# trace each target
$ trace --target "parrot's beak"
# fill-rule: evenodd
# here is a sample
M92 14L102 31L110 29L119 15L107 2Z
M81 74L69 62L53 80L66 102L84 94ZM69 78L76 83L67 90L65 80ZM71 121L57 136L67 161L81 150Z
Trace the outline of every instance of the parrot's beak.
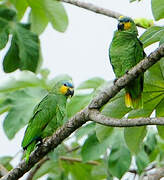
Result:
M120 22L118 24L118 30L124 30L124 24Z
M68 88L68 90L66 94L67 96L71 96L71 98L74 94L74 89L72 88Z

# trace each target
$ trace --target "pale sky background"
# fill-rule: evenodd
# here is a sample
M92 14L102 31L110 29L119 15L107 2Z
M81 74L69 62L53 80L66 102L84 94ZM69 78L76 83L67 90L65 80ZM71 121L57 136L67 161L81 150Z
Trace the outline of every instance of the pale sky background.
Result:
M98 76L108 80L114 79L114 75L108 58L108 48L113 36L113 33L117 26L117 20L79 8L68 4L64 4L69 18L69 25L67 31L64 33L60 33L52 29L51 25L49 25L44 33L40 36L41 42L42 51L44 60L43 67L45 68L49 68L51 72L50 76L53 77L62 73L66 73L72 76L74 82L76 86L83 81L88 79L92 77ZM119 12L125 15L130 16L134 18L141 17L152 19L150 0L143 0L140 2L129 3L129 0L85 0L85 2L90 2L96 5ZM23 137L24 129L17 134L13 140L9 141L6 136L5 137L1 124L0 129L0 156L9 155L13 155L21 150L21 142ZM14 75L14 73L7 75L3 72L1 67L0 72L1 79ZM153 47L147 49L147 55L151 50L155 49L154 45ZM17 160L11 162L14 164L17 164ZM140 34L144 29L139 29ZM21 178L22 180L25 178Z

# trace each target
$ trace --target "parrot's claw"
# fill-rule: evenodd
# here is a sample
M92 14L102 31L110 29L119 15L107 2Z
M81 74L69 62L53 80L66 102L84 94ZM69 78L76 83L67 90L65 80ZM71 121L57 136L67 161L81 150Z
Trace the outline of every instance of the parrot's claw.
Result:
M43 139L41 138L39 138L38 141L37 146L39 146L43 143Z
M115 84L118 79L119 78L115 78L113 82L114 84L115 86Z

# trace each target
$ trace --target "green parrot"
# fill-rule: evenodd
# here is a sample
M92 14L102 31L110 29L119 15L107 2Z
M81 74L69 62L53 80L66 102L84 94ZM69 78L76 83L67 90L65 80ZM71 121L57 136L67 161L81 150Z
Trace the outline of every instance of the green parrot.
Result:
M122 76L126 73L128 73L129 68L130 69L142 60L146 55L144 51L143 46L141 42L137 37L138 36L138 32L136 26L134 22L131 18L122 16L118 19L118 29L114 32L114 36L111 43L109 50L109 55L110 61L114 71L116 78L116 79ZM125 105L134 109L142 108L143 106L142 96L144 79L144 75L143 73L140 75L134 80L128 84L125 88L125 93L126 91L125 98Z
M74 92L74 88L71 82L67 81L58 81L49 93L41 100L39 104L37 104L34 110L33 115L29 122L27 127L25 133L22 143L22 148L27 151L25 153L26 162L28 162L30 154L34 149L38 141L40 141L44 138L53 134L53 133L58 127L62 126L64 122L64 118L66 117L66 103L67 99L69 96L73 96Z

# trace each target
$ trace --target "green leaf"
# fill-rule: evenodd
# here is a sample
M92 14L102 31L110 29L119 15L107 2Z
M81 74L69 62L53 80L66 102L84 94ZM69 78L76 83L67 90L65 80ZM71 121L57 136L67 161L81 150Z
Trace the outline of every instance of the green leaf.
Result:
M37 86L41 87L46 88L46 84L33 73L29 71L21 71L18 75L18 77L10 77L7 81L0 85L0 93L4 93L17 90L22 89L28 87L39 87Z
M155 20L159 20L163 18L164 18L164 1L162 0L152 0L151 2L152 12L155 19Z
M64 32L67 28L68 24L68 18L65 10L61 2L54 0L41 0L44 1L44 8L46 12L47 16L53 27L55 29L60 32Z
M10 21L14 21L16 17L16 12L14 10L4 7L6 6L0 5L0 16L2 21L8 20L5 22Z
M94 180L94 178L92 176L91 172L93 165L86 164L82 163L73 162L63 161L61 160L60 164L62 165L62 169L63 168L65 173L67 173L67 177L73 177L70 179L75 180Z
M0 49L3 49L6 45L8 41L9 35L9 27L7 22L1 19L0 20Z
M126 143L128 147L132 153L138 153L142 144L143 144L143 140L146 135L147 129L146 131L146 127L131 127L127 128L124 128L124 135Z
M57 162L54 162L53 160L49 160L47 161L38 169L33 178L33 180L37 180L41 177L47 174L52 173L60 174L60 170L61 171L59 166Z
M95 160L99 159L101 155L105 153L106 149L106 147L103 143L99 143L98 139L97 138L95 133L91 135L86 139L86 140L83 146L82 145L81 154L83 161L84 162L86 162L91 160Z
M148 28L154 25L154 23L152 19L141 18L138 18L134 19L135 24L141 26L145 28Z
M92 133L95 131L96 123L92 122L87 124L86 124L79 128L75 133L76 138L78 139L82 138L82 137Z
M117 118L121 118L131 110L131 108L127 108L125 105L124 96L123 90L122 92L118 94L118 96L112 99L111 98L111 102L110 100L109 103L104 106L102 110L102 114L109 117ZM119 108L119 112L118 110Z
M43 0L38 0L32 1L34 0L28 0L28 3L31 8L32 8L31 11L30 18L31 24L31 28L32 32L36 33L37 34L41 34L45 29L48 24L48 19L46 13L44 9L44 5Z
M87 94L83 95L76 95L72 97L70 101L67 105L67 114L68 118L72 117L72 116L81 110L88 105L92 98L93 97L92 94Z
M18 44L17 46L16 41L14 37L13 36L11 43L11 45L9 49L4 58L3 63L3 68L4 72L9 73L14 71L19 68L20 59L19 56Z
M144 152L146 151L141 150L143 151L141 151L136 155L136 159L137 171L140 175L141 174L145 168L146 168L149 163L149 159L146 153Z
M39 48L39 41L38 36L31 32L27 29L25 28L20 24L15 24L14 28L13 29L13 36L16 40L17 45L19 49L19 55L20 61L19 66L20 70L29 70L33 72L37 72L36 71L38 65L39 57L40 46Z
M44 90L40 88L27 88L27 89L16 91L12 93L8 96L8 98L11 102L11 107L3 123L3 127L8 138L11 139L12 139L19 130L27 124L31 117L33 112L34 107L38 104L45 95L46 94L45 90Z
M153 133L153 128L151 128L150 130L149 128L148 134L145 141L144 142L144 148L145 152L149 155L155 150L157 143L156 133L154 131Z
M108 127L103 125L97 124L96 125L96 135L100 143L101 142L103 141L110 136L114 129L113 127Z
M111 150L108 161L108 166L110 173L114 176L118 177L119 179L123 176L125 172L127 172L130 166L131 162L131 156L130 152L126 146L124 144L120 143L121 144L114 145Z
M9 172L12 168L13 170L12 164L11 166L10 161L14 158L10 156L2 156L4 157L0 157L0 164L2 164Z
M163 37L164 35L164 27L157 26L153 26L149 28L140 36L141 43L142 42L144 47L146 47L156 42L160 41L161 37Z
M28 5L26 0L10 0L10 1L15 7L17 11L17 16L18 20L21 20L24 15L25 12L28 6Z
M92 78L81 83L77 88L78 89L95 89L102 85L106 82L104 79L97 77L93 77L95 78Z

